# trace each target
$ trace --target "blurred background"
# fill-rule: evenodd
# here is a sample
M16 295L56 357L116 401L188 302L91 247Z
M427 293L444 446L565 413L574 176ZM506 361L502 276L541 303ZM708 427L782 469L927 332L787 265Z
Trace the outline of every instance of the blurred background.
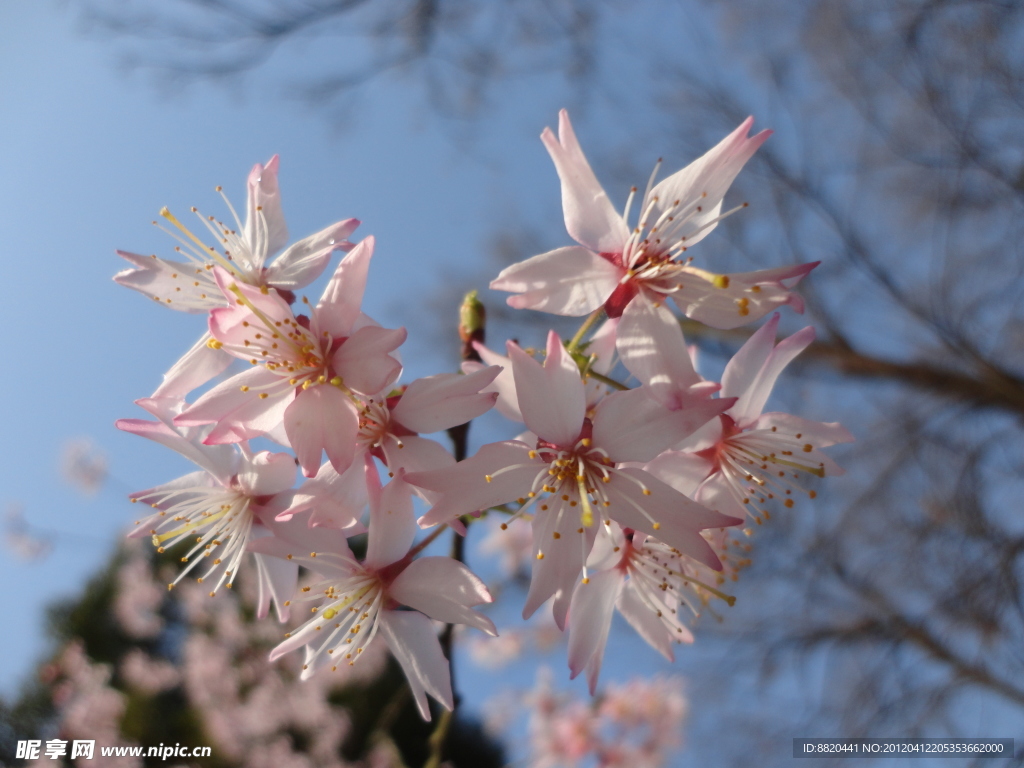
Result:
M663 156L666 173L685 165L751 114L776 133L738 178L728 200L751 202L700 245L699 264L720 273L822 260L801 288L808 314L783 313L786 333L813 323L820 339L792 367L769 407L847 426L858 441L832 453L849 472L756 531L751 565L733 588L738 604L701 617L696 642L668 666L623 624L613 625L598 701L589 704L582 680L569 684L562 641L546 622L517 622L523 591L514 541L495 542L483 524L470 536L468 563L503 592L493 615L505 637L499 646L460 636L453 667L463 702L447 758L454 765L620 765L614 744L636 743L633 765L789 765L794 737L859 736L1015 737L1024 740L1024 257L1024 5L993 0L779 0L775 3L597 0L78 0L0 3L0 227L10 368L4 392L2 608L10 630L0 638L0 761L12 762L14 739L68 734L126 744L213 744L214 765L422 765L423 732L388 687L393 668L382 654L337 685L294 686L294 668L264 663L279 627L253 623L244 588L214 601L164 597L162 567L147 548L124 548L123 532L134 519L125 495L190 471L178 457L114 429L202 332L203 318L161 310L109 280L123 266L114 249L169 255L173 243L150 224L162 206L224 214L215 184L241 205L248 168L279 153L284 211L294 237L354 215L378 243L363 309L386 325L409 327L405 380L458 368L457 305L464 291L478 287L488 308L490 345L539 342L551 318L506 312L503 295L483 290L503 265L570 242L562 222L557 178L537 135L566 106L590 161L617 206ZM751 331L714 332L686 324L711 379ZM544 717L581 728L579 754L555 753ZM473 445L512 435L515 428L494 414L473 423Z

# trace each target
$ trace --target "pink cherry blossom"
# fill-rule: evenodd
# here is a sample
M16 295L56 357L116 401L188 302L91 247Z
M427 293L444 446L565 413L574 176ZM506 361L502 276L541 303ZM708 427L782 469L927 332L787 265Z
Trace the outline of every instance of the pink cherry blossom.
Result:
M533 768L581 768L586 765L604 768L658 768L679 751L683 721L687 712L687 703L680 678L634 678L624 683L609 685L599 698L590 703L552 687L550 669L543 668L538 673L536 687L520 697L521 706L529 715L529 765ZM506 713L501 718L502 725L513 719Z
M246 219L244 225L227 198L222 194L233 219L233 226L203 215L193 208L206 236L212 238L212 246L190 230L164 207L160 214L175 229L166 231L181 244L176 249L188 262L178 262L117 251L135 267L118 273L114 279L120 284L138 291L171 309L187 312L206 312L230 303L217 288L211 273L215 265L227 270L235 280L253 286L293 291L306 286L321 274L336 250L350 250L354 245L347 239L361 222L353 218L341 221L288 247L268 267L267 260L282 250L287 243L288 233L281 208L277 176L280 159L276 155L265 165L256 164L249 174Z
M646 642L671 661L674 657L672 647L673 643L693 643L693 635L678 613L684 607L697 617L702 606L711 596L724 599L731 605L735 598L722 593L709 582L716 581L719 574L675 549L649 536L622 528L613 522L604 526L588 563L591 567L587 577L575 587L569 611L569 666L573 678L586 669L591 694L595 692L613 611L615 607ZM725 529L704 532L706 536L722 533Z
M359 311L375 240L370 236L351 251L339 265L318 304L306 315L295 315L286 301L277 294L235 281L231 275L218 267L213 270L221 292L232 304L210 312L211 343L254 367L224 381L204 394L175 420L180 425L216 424L206 439L207 444L232 443L263 435L273 436L283 423L284 440L293 448L307 477L316 476L323 452L340 474L354 462L361 396L375 396L388 388L399 376L402 364L390 354L404 342L407 331L379 328Z
M407 677L421 715L429 721L428 693L450 711L454 706L448 662L444 656L431 619L475 627L491 635L497 634L492 621L472 607L493 601L485 585L463 564L447 557L414 557L410 549L418 529L413 518L412 490L400 474L381 490L372 458L367 458L366 469L370 491L370 527L366 558L357 562L340 532L324 529L293 528L279 537L254 541L252 549L301 563L322 577L301 599L323 601L313 609L315 616L271 651L271 660L304 646L307 650L302 676L305 680L321 667L355 663L379 631ZM397 609L407 605L412 611Z
M618 392L603 399L588 418L583 384L576 364L554 332L549 333L546 360L542 366L511 341L508 346L520 409L526 426L538 439L535 447L516 440L486 445L474 456L450 468L408 474L411 483L440 494L436 503L420 522L425 525L454 521L464 515L512 501L533 512L534 570L523 617L528 617L547 599L557 594L554 609L556 620L563 627L571 591L593 545L597 520L611 518L626 526L658 535L714 569L721 566L699 530L732 525L739 520L718 515L686 498L641 469L622 464L648 461L721 411L727 403L710 400L674 412L666 411L641 391Z
M491 409L499 395L487 390L501 372L499 366L485 366L467 374L441 374L418 379L385 398L370 398L360 410L358 441L360 451L367 451L383 461L393 474L403 469L411 472L437 468L455 463L450 453L437 442L419 435L438 432L467 422Z
M799 485L801 474L823 477L840 475L844 471L821 450L838 443L852 442L853 438L840 424L815 422L785 413L762 413L775 382L784 368L814 340L814 329L807 327L775 345L774 341L779 319L777 313L750 338L729 362L723 375L721 395L735 397L736 402L718 418L696 433L677 450L666 452L647 465L646 469L678 490L725 514L750 516L757 522L768 515L768 501L779 499L787 507L794 506L793 491L815 498L815 492Z
M290 454L264 452L252 453L244 443L234 446L208 446L201 443L202 431L194 429L187 431L172 426L173 411L168 411L164 400L144 400L139 402L161 420L122 419L115 423L118 428L165 445L197 464L202 469L165 484L131 494L132 501L144 503L158 511L137 521L131 537L150 536L161 552L184 541L194 544L181 559L187 565L169 587L174 586L201 563L209 563L199 581L212 581L211 596L223 585L232 586L249 542L262 533L263 505L291 487L295 478L295 460ZM265 616L272 598L280 618L284 620L289 612L283 603L290 598L297 579L297 566L263 562L264 558L256 557L261 596L257 614Z
M164 229L180 244L174 249L188 261L176 261L122 251L116 252L134 266L115 275L115 282L138 291L164 306L184 312L204 313L233 303L218 290L212 271L216 265L228 271L236 281L261 288L274 289L291 301L294 291L309 284L323 272L335 250L349 250L354 246L348 239L361 222L355 219L343 220L282 250L288 241L288 232L282 212L277 176L280 158L275 155L266 165L256 164L248 176L246 218L244 225L234 208L218 187L232 217L230 225L203 215L195 208L191 208L201 225L200 234L212 239L212 245L192 231L165 207L160 214L174 229ZM230 357L208 346L209 336L205 334L165 376L153 397L181 397L222 372L230 362ZM280 252L268 266L266 261Z
M711 150L685 168L653 185L654 173L642 200L637 225L627 224L635 188L622 215L616 212L581 151L566 110L560 112L558 138L547 128L541 136L560 176L566 229L579 245L563 247L507 267L489 287L518 294L507 299L510 306L573 316L586 315L603 306L609 317L618 317L638 294L657 302L670 295L685 315L717 328L732 328L755 320L786 303L802 313L803 301L791 290L817 263L730 275L715 274L692 265L692 257L683 255L715 228L720 220L740 208L721 213L723 199L737 173L772 132L766 131L748 137L754 118L749 118Z

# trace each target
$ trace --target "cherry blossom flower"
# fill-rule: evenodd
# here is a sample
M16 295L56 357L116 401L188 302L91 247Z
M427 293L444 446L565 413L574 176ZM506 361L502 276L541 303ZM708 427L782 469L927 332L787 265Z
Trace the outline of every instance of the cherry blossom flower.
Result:
M821 450L838 443L852 442L853 438L840 424L815 422L785 413L762 412L777 378L785 367L814 340L814 329L807 327L775 345L774 341L779 319L777 313L750 338L729 362L723 375L721 395L735 397L735 403L684 442L680 449L667 452L646 465L646 469L678 490L725 514L749 516L758 523L769 514L766 508L770 500L781 499L786 508L794 506L793 491L815 498L815 491L804 489L799 483L802 474L820 477L841 475L844 471Z
M701 607L712 595L733 604L734 598L721 592L709 583L719 575L704 564L649 536L620 527L612 521L604 527L588 563L591 567L588 577L575 586L569 611L569 663L572 679L586 669L590 692L595 692L614 607L618 610L644 640L670 661L674 660L673 643L693 643L693 634L678 614L681 608L687 608L695 616L699 616ZM719 534L722 528L704 534Z
M523 617L528 617L547 599L557 594L554 607L556 622L563 627L571 591L593 545L597 519L615 519L623 525L654 534L715 569L721 566L699 530L736 524L740 521L714 513L695 503L641 469L623 463L648 461L723 410L727 402L707 399L687 409L666 411L641 390L613 393L588 413L579 369L554 332L549 333L546 360L542 366L511 341L508 346L520 409L527 427L538 439L535 447L516 440L482 446L476 455L450 468L408 474L407 481L441 495L420 522L424 525L453 522L462 516L512 501L533 512L534 569Z
M295 478L295 459L289 454L264 451L253 454L244 443L234 446L209 446L201 443L202 431L193 429L187 432L173 426L173 411L168 410L164 400L143 400L138 403L149 409L159 420L122 419L115 423L118 428L165 445L199 466L201 470L156 487L130 494L132 501L146 503L158 511L138 521L129 536L135 538L150 536L160 552L187 540L194 544L181 559L186 566L169 588L173 586L204 561L210 562L199 581L213 581L211 596L223 585L231 587L249 542L261 534L263 505L291 487ZM265 616L272 600L282 621L288 616L285 600L290 598L297 581L297 567L257 556L257 571L260 583L259 616Z
M116 252L135 266L114 276L115 282L138 291L171 309L187 312L205 312L230 304L218 290L211 273L214 265L225 269L238 281L254 286L293 291L308 285L322 273L335 250L351 250L353 244L347 239L361 222L353 218L341 221L288 247L268 266L266 261L282 250L288 241L288 230L282 213L277 176L280 159L276 155L264 166L256 163L248 178L247 216L244 225L228 199L218 188L232 216L234 227L192 210L215 245L210 245L190 230L165 207L160 213L174 228L169 234L181 243L175 250L189 262L175 262L153 256L147 257L120 251Z
M370 492L370 527L366 558L359 563L349 549L343 535L330 529L293 528L285 538L268 538L252 543L252 549L303 564L322 577L299 599L322 601L311 610L316 615L271 651L271 661L304 645L307 651L301 678L307 679L320 667L354 664L379 631L407 677L421 715L429 721L428 693L450 711L454 707L448 661L444 656L431 619L475 627L491 635L497 634L492 621L472 607L493 601L486 587L465 565L447 557L413 557L415 552L410 549L418 529L413 518L412 490L400 474L381 490L372 458L365 461ZM414 610L399 610L402 605Z
M566 110L560 112L558 138L547 128L541 136L561 179L563 207L567 231L579 243L539 255L504 269L489 287L518 294L507 299L510 306L573 316L586 315L603 306L609 317L618 317L637 295L643 294L657 302L669 295L685 315L717 328L732 328L756 320L785 303L802 313L803 301L790 289L818 263L728 275L715 274L691 265L692 258L683 254L713 230L719 221L740 208L721 213L723 199L735 176L772 132L766 131L748 137L754 118L749 118L711 150L685 168L653 185L656 168L642 200L637 225L628 225L629 212L636 190L631 193L623 215L616 212L581 151Z
M307 315L295 315L286 301L277 294L235 281L229 273L217 267L213 271L221 293L232 302L231 306L214 309L210 316L211 344L252 364L253 368L229 378L208 391L174 420L181 425L216 424L205 440L209 444L232 443L266 434L292 447L306 476L316 476L324 451L336 471L343 473L354 461L359 423L360 396L375 396L388 388L399 376L402 364L390 354L407 338L405 329L390 330L375 325L359 311L375 240L370 236L353 249L340 263L317 306Z
M277 177L280 158L275 155L266 165L256 164L249 175L245 224L218 186L233 220L229 225L192 209L213 245L194 233L165 207L159 213L174 229L165 231L181 244L174 249L188 261L182 262L120 251L116 253L134 266L115 275L115 282L138 291L164 306L183 312L204 313L233 303L218 290L212 271L215 265L227 270L236 281L260 288L274 289L290 300L294 291L309 284L321 274L335 250L349 250L354 246L348 239L361 222L355 219L343 220L282 250L288 241L288 232L282 212ZM229 357L208 346L209 336L205 335L168 374L153 397L181 397L223 371L231 361ZM267 260L280 252L279 256L267 266Z
M623 683L609 685L598 700L586 702L564 691L553 689L549 668L542 668L538 673L535 688L517 697L523 709L528 713L529 765L535 768L577 768L581 766L599 766L603 768L657 768L678 752L683 722L688 708L681 679L677 678L634 678ZM499 725L506 725L515 719L508 710L499 714Z

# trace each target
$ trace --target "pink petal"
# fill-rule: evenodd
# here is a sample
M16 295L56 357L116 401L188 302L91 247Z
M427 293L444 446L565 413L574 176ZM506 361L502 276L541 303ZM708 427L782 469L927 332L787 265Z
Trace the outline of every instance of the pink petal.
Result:
M356 569L361 570L355 563L354 557L347 544L346 534L340 530L324 527L310 528L303 519L295 519L285 522L278 522L264 519L263 522L274 535L255 539L249 543L248 550L287 559L289 555L307 557L312 553L336 553L343 557L334 560L334 565L326 560L317 562L316 568L317 572L329 577L348 578Z
M815 262L791 267L725 275L728 280L727 287L720 287L722 281L712 282L707 273L686 270L679 276L678 289L670 295L679 308L688 317L719 329L732 329L757 320L776 309L788 304L798 313L804 312L804 303L800 296L792 291L793 287L820 262Z
M693 493L692 498L701 505L725 515L740 518L746 518L748 511L747 507L739 501L733 485L735 481L720 472L716 472L708 477Z
M714 469L713 463L706 459L693 453L678 451L666 451L642 468L681 493L692 499L701 483L709 476Z
M254 398L258 399L257 392L280 381L280 377L260 365L233 376L211 388L173 420L176 425L191 426L214 423ZM251 391L243 391L242 387L246 387Z
M332 364L347 387L364 395L376 395L392 385L398 378L402 369L401 363L390 354L405 342L407 333L405 328L391 329L368 326L355 331L341 346L333 356Z
M474 456L448 468L407 474L406 481L427 490L439 492L441 496L435 504L419 521L423 526L449 522L463 515L476 512L526 496L538 474L549 466L541 458L529 459L530 446L514 441L483 445Z
M572 680L587 667L590 693L595 694L597 679L611 623L615 603L623 586L624 579L621 572L616 569L606 571L590 572L589 583L580 582L575 588L569 612L569 632L568 661Z
M649 221L654 222L678 200L683 208L689 203L701 202L702 211L694 211L683 226L673 230L673 236L684 238L688 247L698 242L714 229L717 224L709 224L719 215L723 197L742 167L773 132L765 130L752 137L747 137L753 124L753 117L748 117L745 121L713 148L689 165L658 183L651 191L648 201L656 199Z
M838 422L828 423L813 421L785 413L770 412L761 415L751 428L761 430L770 430L774 426L781 432L791 435L800 434L816 447L828 447L835 444L855 442L854 436Z
M563 209L567 231L578 242L599 253L620 253L628 236L628 229L622 218L616 211L595 176L580 148L567 112L564 108L559 114L559 135L557 139L548 127L542 132L541 138L554 163L561 182Z
M742 398L754 383L772 351L780 318L779 314L774 314L763 326L753 333L728 362L723 372L721 396Z
M393 582L389 590L389 595L400 603L415 609L435 620L453 624L462 624L477 628L489 635L496 636L497 632L493 622L481 613L472 610L472 606L490 603L493 599L483 582L463 564L448 557L421 557L410 564Z
M412 435L401 437L401 443L393 437L383 443L382 448L388 469L396 475L401 470L411 473L454 466L455 462L453 457L443 445L431 439Z
M536 511L533 522L533 567L530 587L523 613L523 619L529 618L549 597L556 596L553 614L556 624L564 629L566 616L574 586L582 571L586 559L592 549L597 532L597 523L587 527L581 525L581 506L572 506L557 496L552 496L544 500L550 508L547 512L534 507Z
M395 478L382 489L378 486L380 482L372 457L367 456L366 473L370 499L370 515L368 545L364 564L367 568L378 570L399 560L405 556L412 544L419 529L414 518L412 502L412 489L400 476Z
M336 269L315 310L317 325L321 331L328 331L335 339L350 336L361 314L360 307L365 289L369 264L372 257L376 239L371 235L364 239L349 253L343 258Z
M674 661L673 638L671 633L637 593L636 586L628 580L617 601L616 606L622 615L646 642L670 661Z
M292 447L306 476L315 477L320 466L322 452L326 451L332 466L341 474L351 465L356 448L355 440L358 430L358 418L353 405L347 396L334 386L328 384L311 387L300 392L284 412L284 425Z
M265 280L267 284L279 289L296 290L306 286L318 278L329 262L334 251L351 249L352 245L347 239L360 223L358 219L348 219L337 223L288 247L266 270Z
M686 407L671 412L650 397L645 387L617 392L606 397L595 409L593 435L594 444L605 451L614 462L645 462L653 460L659 453L675 445L725 410L734 402L730 399L696 399Z
M277 512L276 519L280 521L290 520L295 515L313 509L309 522L310 527L323 526L344 530L349 530L359 526L359 520L368 501L363 458L358 450L352 464L344 473L339 474L328 462L323 464L314 478L306 481L294 494L285 508Z
M323 633L316 631L316 622L307 622L306 624L292 631L288 637L271 650L268 659L271 662L275 661L285 655L303 646L316 641L323 637Z
M679 323L666 306L655 307L642 293L628 304L622 315L617 332L617 349L626 368L650 389L652 396L666 407L673 409L680 408L685 398L680 394L703 381L694 369Z
M586 409L584 388L576 363L565 349L555 331L549 331L546 358L543 366L527 354L515 342L507 342L521 411L527 427L542 439L564 448L572 448L580 434Z
M483 363L472 361L463 362L461 367L464 373L470 374L483 369L487 366L500 366L502 370L491 384L481 390L483 392L495 392L499 395L494 406L502 415L511 420L522 423L523 419L519 406L510 359L496 353L479 343L474 343L473 347L481 357Z
M493 382L502 369L492 366L467 375L457 374L442 374L415 380L408 387L391 412L393 419L411 431L419 433L432 433L465 423L490 409L498 396L492 393L480 393L481 389Z
M248 496L267 496L277 494L291 488L294 483L296 467L295 460L290 454L261 451L250 458L244 459L237 476L239 485Z
M489 288L518 294L507 299L508 305L520 309L530 309L568 316L581 316L592 312L602 306L616 288L625 271L591 251L579 246L568 246L535 256L505 268L491 284Z
M753 379L730 411L739 426L744 427L760 415L765 405L779 375L790 362L813 342L815 335L814 328L809 326L788 337L775 346Z
M263 266L261 256L271 256L285 246L288 240L288 232L281 207L279 187L277 177L279 165L279 157L275 154L265 166L256 164L251 171L248 180L247 213L244 232L244 237L254 255L259 261L252 266L258 269Z
M189 440L164 423L135 419L121 419L114 424L120 430L146 438L172 449L202 468L218 481L227 488L237 465L237 452L229 446L205 446Z
M393 655L405 673L421 716L426 721L431 720L426 694L429 694L448 710L452 710L454 706L451 684L449 664L443 653L431 620L421 613L406 611L381 611L380 629Z
M206 271L202 270L197 274L195 265L144 256L124 251L115 251L118 255L133 264L135 268L121 271L112 279L119 284L137 291L171 309L192 313L202 313L226 303Z
M292 392L288 392L261 400L254 392L249 393L249 400L220 419L204 440L204 444L211 445L233 443L269 435L279 426L292 399Z
M152 396L154 398L184 398L188 393L224 372L232 361L232 357L221 350L210 348L208 343L212 337L207 332L164 375L162 383Z
M265 618L268 613L270 603L273 602L279 621L283 623L289 619L290 610L286 603L291 600L297 590L298 574L298 565L290 561L255 553L253 555L256 562L258 581L257 618Z
M717 556L699 532L704 529L726 527L741 524L742 520L717 513L696 503L643 470L628 468L618 470L604 489L612 503L603 513L620 524L648 534L715 570L721 570L721 564ZM625 474L633 478L633 482L619 476ZM641 488L646 488L650 493L645 495Z

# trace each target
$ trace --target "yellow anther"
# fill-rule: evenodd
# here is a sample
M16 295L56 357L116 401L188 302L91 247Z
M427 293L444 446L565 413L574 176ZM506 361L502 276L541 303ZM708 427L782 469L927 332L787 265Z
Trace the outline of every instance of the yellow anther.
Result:
M493 479L491 475L485 475L485 479L487 483L488 483L492 482L492 478Z
M218 349L222 348L223 344L218 339L212 338L207 341L207 346L212 349Z

